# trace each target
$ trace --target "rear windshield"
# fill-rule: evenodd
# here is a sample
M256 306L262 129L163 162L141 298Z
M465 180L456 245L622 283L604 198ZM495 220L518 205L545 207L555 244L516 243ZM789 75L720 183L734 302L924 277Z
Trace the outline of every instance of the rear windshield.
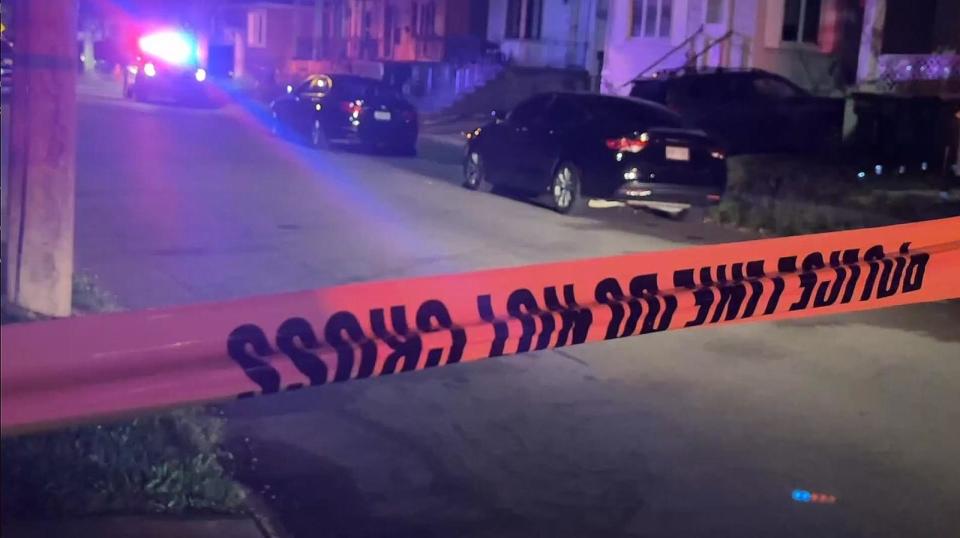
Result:
M665 84L661 81L639 81L634 83L633 87L631 91L631 96L660 103L664 102L666 97Z
M679 115L661 107L627 99L612 98L608 99L599 99L589 104L588 109L593 116L610 123L618 122L642 125L646 127L684 127L683 121Z
M400 98L399 92L394 88L375 80L371 80L359 78L333 78L333 91L339 95L352 98Z

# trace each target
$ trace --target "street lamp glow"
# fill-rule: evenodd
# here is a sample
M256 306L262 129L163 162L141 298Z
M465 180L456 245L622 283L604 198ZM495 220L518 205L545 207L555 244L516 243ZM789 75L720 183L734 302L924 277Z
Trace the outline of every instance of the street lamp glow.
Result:
M152 63L147 62L144 66L144 74L148 77L154 77L156 74L156 69L153 63Z
M205 70L201 68L196 70L195 74L195 78L198 82L202 82L207 79L207 74Z

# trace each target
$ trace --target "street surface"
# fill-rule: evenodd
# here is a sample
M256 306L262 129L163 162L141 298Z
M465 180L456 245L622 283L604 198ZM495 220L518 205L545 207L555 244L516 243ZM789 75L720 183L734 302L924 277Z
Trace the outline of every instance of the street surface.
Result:
M854 315L658 334L235 402L225 406L234 447L242 458L241 477L260 493L287 534L300 537L582 537L657 536L960 537L960 304L939 303ZM130 103L89 82L80 90L76 252L77 269L89 272L127 308L166 306L388 278L434 274L748 239L743 233L707 225L677 222L644 212L598 210L581 217L565 217L529 202L461 189L457 149L426 139L417 158L316 151L271 137L254 108L234 103L218 111ZM834 505L801 504L790 499L795 487L837 496Z

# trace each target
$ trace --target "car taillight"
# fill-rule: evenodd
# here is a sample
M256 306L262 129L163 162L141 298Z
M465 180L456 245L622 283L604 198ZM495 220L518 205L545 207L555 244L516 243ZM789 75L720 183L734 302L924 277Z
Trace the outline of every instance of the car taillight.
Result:
M340 103L341 109L349 114L354 118L358 117L362 111L363 107L363 102L360 100L356 100L354 101L345 101Z
M621 152L637 153L643 150L649 143L649 134L644 132L637 137L624 137L606 140L606 145L609 149Z
M725 159L726 155L725 151L719 148L715 148L710 151L711 158L718 159L720 160Z

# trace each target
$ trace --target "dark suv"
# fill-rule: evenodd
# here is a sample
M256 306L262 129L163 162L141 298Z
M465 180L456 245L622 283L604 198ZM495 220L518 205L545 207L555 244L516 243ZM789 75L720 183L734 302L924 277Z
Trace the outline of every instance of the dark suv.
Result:
M691 124L701 128L723 143L729 153L804 152L826 149L838 145L841 139L844 106L842 99L816 97L781 76L760 70L685 70L661 73L655 78L634 81L631 96L660 103L679 113Z

